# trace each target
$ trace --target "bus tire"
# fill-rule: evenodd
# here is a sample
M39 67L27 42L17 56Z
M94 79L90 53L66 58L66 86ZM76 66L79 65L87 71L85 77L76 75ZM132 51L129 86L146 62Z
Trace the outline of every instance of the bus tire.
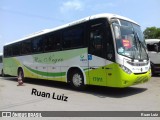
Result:
M84 77L81 71L77 69L74 69L70 72L72 72L70 75L70 84L72 87L73 88L77 90L83 90L85 86L84 83Z
M22 68L19 68L18 71L18 80L21 80L23 83L25 79L24 78L24 74Z

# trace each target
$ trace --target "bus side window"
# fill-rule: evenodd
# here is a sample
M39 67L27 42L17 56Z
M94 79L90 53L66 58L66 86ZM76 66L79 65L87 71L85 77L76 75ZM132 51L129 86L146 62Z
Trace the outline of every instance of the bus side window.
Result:
M62 36L63 44L63 48L66 49L71 49L78 48L83 46L84 36L84 31L83 26L75 26L77 27L72 27L68 29L65 29L63 32Z
M57 32L53 33L52 33L46 36L45 43L45 51L53 51L60 50L61 46L60 48L60 36L58 32L56 33Z
M25 40L24 42L23 40L21 47L23 56L24 55L27 54L25 55L30 54L32 53L31 40Z
M111 31L110 26L108 22L106 22L106 36L105 43L106 41L105 45L106 43L106 59L114 62L115 60L115 56L114 45Z
M91 41L90 47L91 53L97 56L102 57L103 42L103 35L101 31L97 29L98 30L94 29L96 30L92 30L90 33L90 43Z
M53 35L49 35L48 39L47 40L47 44L45 50L48 51L52 51L53 49L53 41L54 41L53 37L54 39Z
M147 44L147 47L148 51L160 52L160 44L159 43L155 43L153 44Z
M44 52L44 42L42 37L40 36L36 38L35 37L32 44L33 48L32 46L33 50L33 53Z
M7 50L8 46L5 46L3 52L4 50L4 57L7 57L8 55L8 48Z
M147 47L148 51L156 51L154 49L154 45L147 44Z
M14 47L16 48L11 52L15 52L12 54L15 56L19 56L21 53L21 43L15 43Z
M10 46L10 45L6 46L4 48L4 56L7 57L12 56L12 50Z
M60 50L61 48L60 35L60 33L55 33L54 44L55 51L56 50Z

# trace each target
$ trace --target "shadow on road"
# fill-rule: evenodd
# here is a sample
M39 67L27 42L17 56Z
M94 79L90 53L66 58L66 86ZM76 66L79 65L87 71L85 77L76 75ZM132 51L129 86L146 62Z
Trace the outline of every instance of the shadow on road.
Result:
M155 74L157 75L152 75L152 77L160 77L160 74Z
M132 86L134 87L122 88L112 88L108 87L92 86L88 86L84 89L86 90L81 91L77 91L72 89L68 84L61 82L51 81L47 80L31 79L26 79L26 82L23 84L27 83L32 84L45 86L53 88L54 86L54 88L63 89L67 90L74 91L82 93L91 94L98 97L103 98L110 97L117 98L121 98L131 96L137 94L139 94L146 91L148 89L146 88L140 88L136 87ZM17 82L17 78L15 77L5 77L2 79L7 80L13 81Z
M142 88L132 87L122 88L118 88L102 87L94 86L90 86L86 89L88 89L87 92L101 98L109 97L118 98L126 97L131 96L137 94L139 94L147 90L147 88Z

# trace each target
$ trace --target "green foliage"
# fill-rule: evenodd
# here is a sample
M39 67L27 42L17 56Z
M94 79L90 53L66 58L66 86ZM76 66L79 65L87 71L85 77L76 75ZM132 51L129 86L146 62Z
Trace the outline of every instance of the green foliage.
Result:
M145 40L146 39L160 39L160 28L152 27L148 27L144 30L143 34L144 33Z

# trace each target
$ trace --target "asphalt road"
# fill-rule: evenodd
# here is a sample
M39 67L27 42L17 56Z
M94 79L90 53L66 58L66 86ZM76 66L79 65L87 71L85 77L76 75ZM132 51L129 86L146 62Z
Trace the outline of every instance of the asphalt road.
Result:
M23 86L17 86L16 78L12 77L3 77L5 78L0 77L0 111L160 111L160 76L152 77L150 81L146 83L137 85L123 89L119 89L104 87L89 86L83 91L77 91L72 89L66 84L57 82L41 80L27 80ZM160 118L149 118L145 117L146 120L157 119L157 120ZM41 90L41 96L37 96ZM57 100L57 96L58 96L60 100ZM90 118L82 118L85 119L92 119ZM142 118L135 118L140 120ZM75 119L73 118L66 118L69 119ZM76 119L82 119L81 117ZM129 119L134 119L133 117ZM60 98L61 95L61 100ZM61 118L56 118L59 119ZM95 119L97 118L92 118ZM103 119L105 118L100 118ZM117 119L119 118L114 118ZM125 118L120 118L123 119Z

